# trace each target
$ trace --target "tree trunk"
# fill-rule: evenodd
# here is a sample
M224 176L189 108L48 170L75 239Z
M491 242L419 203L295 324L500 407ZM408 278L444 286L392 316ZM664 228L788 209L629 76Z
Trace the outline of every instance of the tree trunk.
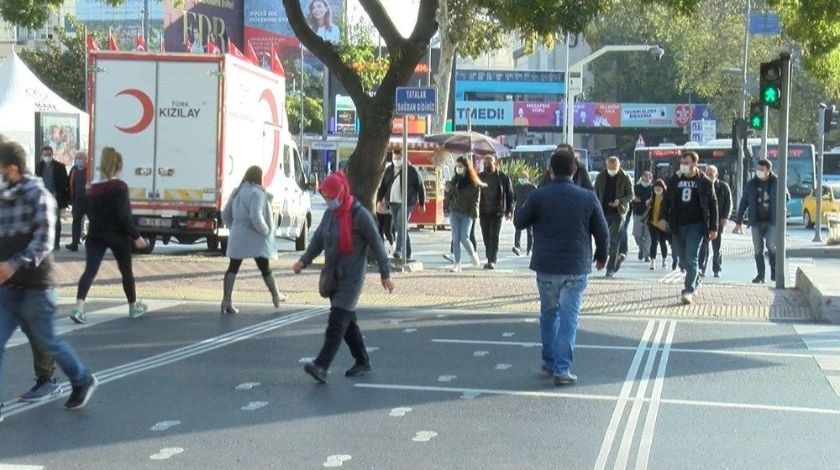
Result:
M374 201L384 170L383 162L390 138L392 127L391 121L394 107L393 102L388 105L383 98L370 100L367 106L358 110L361 125L356 147L349 158L347 171L353 193L364 206L371 210L374 206Z
M448 0L441 0L437 16L439 28L440 46L440 53L439 66L435 78L435 84L438 90L437 101L437 111L434 118L432 133L438 133L445 132L446 120L448 111L450 92L451 77L456 51L455 45L449 32L450 25Z

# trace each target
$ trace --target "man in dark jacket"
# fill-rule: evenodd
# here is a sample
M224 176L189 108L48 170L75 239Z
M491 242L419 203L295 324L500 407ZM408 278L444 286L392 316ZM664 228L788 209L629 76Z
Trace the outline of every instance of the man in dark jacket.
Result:
M684 304L694 303L694 294L700 283L698 267L699 250L703 238L707 236L712 241L717 238L719 221L717 200L711 181L697 167L699 157L696 152L689 151L682 154L679 172L670 179L660 214L659 227L662 231L670 230L672 237L672 246L686 274L681 299Z
M87 153L83 151L79 151L75 153L74 166L70 171L69 180L70 196L72 211L72 239L71 243L65 246L69 251L77 252L80 244L83 224L87 209Z
M49 146L42 147L42 155L41 160L36 165L36 176L41 177L45 186L55 199L57 204L56 211L54 250L57 251L60 249L61 225L60 215L62 210L66 209L69 205L70 199L70 190L68 173L64 164L55 161L53 157L53 149Z
M634 197L632 201L631 208L633 219L633 235L639 250L638 259L646 262L650 262L650 242L651 238L648 223L643 217L647 210L647 204L653 194L653 189L652 185L653 181L652 173L649 170L642 173L639 181L634 188Z
M17 143L0 142L0 218L4 222L0 226L0 378L2 374L3 352L9 339L18 326L28 331L28 335L51 357L55 359L70 380L73 390L64 407L70 409L77 409L86 405L97 386L96 379L79 360L71 346L55 333L54 320L56 312L55 275L52 256L55 216L55 201L39 179L27 174L25 150Z
M722 269L722 255L721 251L722 235L725 228L732 213L732 200L731 191L728 184L718 179L718 168L713 165L706 166L706 175L712 183L717 200L719 221L719 227L717 239L711 241L712 249L712 260L714 277L718 278ZM705 277L706 270L708 262L710 241L707 236L702 242L699 258L700 276Z
M405 204L403 200L402 187L403 157L400 149L394 149L392 153L392 160L393 164L386 169L377 193L377 201L383 202L391 211L397 241L393 256L398 259L402 256L403 238L403 210L406 210L407 223L409 222L415 204L420 204L420 213L425 212L426 196L425 189L422 178L418 170L414 165L407 164L408 183L408 200ZM406 229L405 252L407 259L411 259L411 244L410 237Z
M633 198L633 183L629 176L620 167L620 160L614 156L607 158L607 168L600 172L596 179L594 188L608 223L610 232L609 261L607 267L607 277L613 277L615 272L619 270L626 256L619 254L621 236L623 224Z
M513 216L514 204L513 186L509 177L500 171L495 156L489 155L484 157L484 169L479 175L480 179L486 186L481 189L479 208L479 218L483 240L485 247L487 262L483 269L495 269L499 247L499 237L503 218L509 219Z
M573 154L565 150L557 150L551 160L551 170L555 182L534 191L523 206L515 215L514 224L517 229L534 228L534 249L530 267L536 274L541 306L542 370L547 377L553 377L555 385L568 385L576 382L577 377L571 373L579 314L593 259L592 242L594 237L596 247L594 257L598 271L603 269L607 261L608 227L600 204L593 192L576 186L571 180L576 166Z

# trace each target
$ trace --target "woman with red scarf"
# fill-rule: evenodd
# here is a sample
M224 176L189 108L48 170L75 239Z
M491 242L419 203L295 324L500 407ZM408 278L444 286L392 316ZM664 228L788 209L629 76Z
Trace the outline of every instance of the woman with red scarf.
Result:
M321 184L320 191L326 202L328 208L320 224L313 235L308 249L292 269L297 274L310 265L320 253L324 253L326 266L336 271L336 288L330 297L331 308L323 346L316 360L305 365L304 370L319 383L325 383L327 372L340 346L342 339L347 343L355 360L355 365L344 373L348 377L364 375L372 370L362 336L356 320L355 309L364 284L367 266L367 250L372 250L378 262L382 285L389 293L393 292L394 286L390 278L390 268L387 255L374 218L351 194L350 185L344 172L330 174Z

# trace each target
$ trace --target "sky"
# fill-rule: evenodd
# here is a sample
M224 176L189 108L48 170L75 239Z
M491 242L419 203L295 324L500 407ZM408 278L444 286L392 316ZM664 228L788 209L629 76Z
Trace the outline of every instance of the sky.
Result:
M383 4L400 32L403 36L408 37L411 33L417 20L417 11L419 4L419 0L380 0ZM357 0L348 0L348 10L350 18L358 18L363 17L367 19L366 14Z

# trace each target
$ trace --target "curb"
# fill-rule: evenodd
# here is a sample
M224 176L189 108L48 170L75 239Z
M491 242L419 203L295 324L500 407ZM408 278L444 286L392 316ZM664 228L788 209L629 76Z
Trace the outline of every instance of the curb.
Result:
M836 287L830 287L831 274L824 269L811 266L797 268L795 286L802 294L810 309L812 319L816 321L835 324L840 324L840 290Z
M786 252L788 258L806 258L829 259L840 259L840 246L817 246L815 247L805 247L788 249Z

